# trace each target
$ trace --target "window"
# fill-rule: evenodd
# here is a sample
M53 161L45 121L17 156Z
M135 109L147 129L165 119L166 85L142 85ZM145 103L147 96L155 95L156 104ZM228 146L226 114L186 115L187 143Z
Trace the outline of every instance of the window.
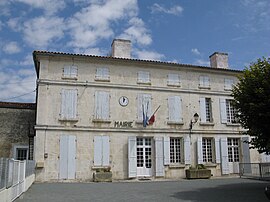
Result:
M18 145L19 146L14 146L14 152L13 156L15 160L28 160L28 146L24 146Z
M224 81L224 90L232 90L232 87L234 83L234 80L233 79L229 79L225 78Z
M175 138L171 137L170 140L170 162L171 164L180 163L182 162L181 153L181 138Z
M227 119L227 123L237 123L236 116L235 117L236 113L236 110L234 106L233 105L233 100L226 100L226 109Z
M208 123L213 122L212 113L212 103L211 98L200 98L200 118L202 123Z
M78 71L77 66L70 65L66 65L65 67L64 65L63 72L63 78L66 79L76 79L78 75Z
M139 121L143 121L143 114L149 118L152 114L151 115L152 111L151 106L151 101L152 99L150 94L138 94L137 100L138 104L137 120Z
M208 76L200 76L199 87L200 88L210 88L210 80Z
M95 94L95 119L100 120L109 120L109 111L110 101L109 99L110 97L108 92L98 91L96 91Z
M180 96L170 96L168 99L168 104L169 118L169 122L167 123L181 123L183 122L182 113L182 101Z
M76 119L77 115L77 90L73 89L62 89L61 94L61 115L60 113L61 119L69 120Z
M150 84L151 83L150 78L150 73L146 71L139 71L138 74L138 78L137 83L146 84Z
M110 165L109 161L110 151L109 136L95 136L94 139L94 166L108 166Z
M96 71L95 80L102 81L108 81L110 80L109 69L109 68L104 67L100 67L96 69Z
M203 162L210 163L214 162L213 161L212 146L212 142L213 142L211 138L202 138L202 144L203 158Z
M239 154L239 139L235 138L228 138L228 158L229 162L238 162L240 161Z
M177 74L170 73L169 75L168 73L168 78L167 85L170 86L180 86L180 76L181 75Z

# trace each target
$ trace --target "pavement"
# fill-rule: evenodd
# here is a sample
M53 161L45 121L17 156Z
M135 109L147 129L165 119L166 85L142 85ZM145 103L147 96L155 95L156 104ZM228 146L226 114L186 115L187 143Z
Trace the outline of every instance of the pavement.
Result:
M230 178L228 179L216 179L194 180L165 181L126 181L107 183L34 183L29 190L17 199L16 202L84 202L88 201L99 202L126 202L124 201L133 202L137 201L150 202L172 202L176 201L181 202L244 202L260 202L269 201L264 194L264 189L270 182L249 179L237 178Z

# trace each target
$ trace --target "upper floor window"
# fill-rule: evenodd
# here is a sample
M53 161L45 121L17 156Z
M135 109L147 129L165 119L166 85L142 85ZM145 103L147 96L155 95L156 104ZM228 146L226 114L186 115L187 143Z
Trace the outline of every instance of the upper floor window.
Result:
M109 120L109 115L110 107L109 109L110 103L110 97L108 92L102 91L96 91L95 94L95 108L94 119L97 120Z
M110 79L110 75L109 68L104 67L100 67L96 69L96 71L95 80L104 81L109 81Z
M61 94L61 111L60 115L61 119L68 120L76 119L77 117L77 89L62 89Z
M200 76L199 79L199 88L210 88L210 78L207 76Z
M138 74L137 83L146 84L151 84L150 75L150 73L146 71L139 71Z
M230 99L225 99L221 98L220 101L220 105L221 121L223 123L238 123L236 116L236 113L237 111L233 104L234 100Z
M168 78L167 85L170 86L180 86L180 75L178 74L170 73L169 75L168 73Z
M233 84L234 84L234 80L232 79L225 78L224 81L224 90L232 90Z
M150 118L152 111L151 107L151 103L152 97L151 99L151 94L138 94L137 101L138 105L137 108L138 112L137 113L137 120L139 121L143 121L145 117Z
M63 77L61 78L68 79L77 79L78 74L78 70L77 66L71 65L65 65L63 69Z
M213 122L212 113L212 103L211 98L200 98L200 118L202 123L206 123Z
M169 119L168 124L173 123L178 124L176 123L181 123L183 122L182 111L182 101L180 96L170 96L168 99L168 105Z

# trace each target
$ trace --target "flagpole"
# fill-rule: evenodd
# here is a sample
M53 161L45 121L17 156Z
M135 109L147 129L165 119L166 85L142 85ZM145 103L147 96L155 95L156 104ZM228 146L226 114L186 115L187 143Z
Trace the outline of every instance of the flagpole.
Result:
M161 106L162 105L159 105L152 115L150 116L151 118L154 114L155 116L155 114Z

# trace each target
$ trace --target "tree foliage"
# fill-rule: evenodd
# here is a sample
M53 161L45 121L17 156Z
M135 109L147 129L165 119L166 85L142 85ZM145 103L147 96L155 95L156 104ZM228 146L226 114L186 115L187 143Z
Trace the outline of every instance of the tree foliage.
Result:
M244 69L243 74L239 78L239 82L233 89L232 94L235 100L235 106L239 113L238 116L240 122L245 129L247 129L247 134L251 136L251 144L253 148L257 148L260 153L265 152L270 155L270 58L262 58L257 61Z

